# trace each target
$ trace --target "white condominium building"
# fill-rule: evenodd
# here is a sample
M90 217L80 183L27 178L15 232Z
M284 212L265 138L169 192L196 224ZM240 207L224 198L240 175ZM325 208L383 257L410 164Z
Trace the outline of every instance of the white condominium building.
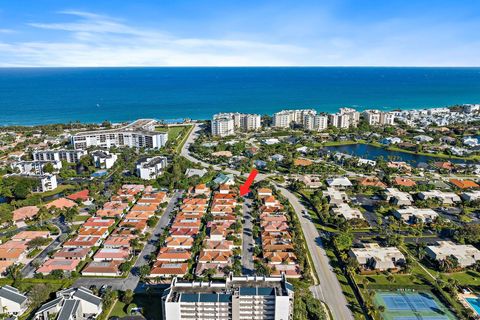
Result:
M250 131L258 130L261 126L261 116L257 114L231 113L221 113L213 115L211 130L213 136L225 136L233 134L237 129L245 132Z
M11 174L9 175L5 175L5 177L10 176L15 176L28 178L37 181L37 185L32 188L32 192L44 192L56 189L58 185L57 184L57 180L56 175L48 174Z
M87 155L87 151L78 149L59 149L57 150L36 150L32 152L33 159L36 161L65 161L71 163L75 163L79 161L81 157Z
M306 115L312 116L316 116L317 112L312 109L301 109L299 110L283 110L274 114L273 119L273 127L282 128L288 128L292 124L297 124L304 125Z
M142 179L147 180L155 179L163 173L163 171L167 165L167 158L162 156L155 156L157 157L147 158L139 162L136 167L138 176Z
M72 142L75 148L84 149L93 146L105 148L109 148L113 146L118 147L126 147L141 148L158 149L164 146L167 142L168 138L168 134L163 132L156 132L155 127L157 121L150 119L141 119L135 121L128 125L121 127L112 129L83 132L76 134L72 137Z
M382 112L378 110L367 110L362 113L362 114L365 119L369 125L394 125L395 114L391 112Z
M305 130L316 131L322 131L328 128L328 118L327 116L319 115L306 114L304 117L303 124Z
M247 276L236 277L229 275L225 282L180 282L175 278L168 289L164 293L162 299L164 319L175 320L191 319L206 320L214 319L221 320L290 320L293 314L293 305L294 295L293 286L285 281L284 277L278 278Z
M356 109L348 108L340 108L340 110L338 113L332 114L329 115L330 125L331 125L338 128L344 128L355 127L358 125L360 117L360 113L355 110Z
M91 154L93 158L93 161L95 165L95 167L100 168L109 169L113 166L117 159L118 158L116 154L108 152L108 151L97 150Z
M16 172L23 174L44 174L44 169L45 165L50 164L52 164L54 171L57 172L62 168L62 162L57 160L47 161L42 161L38 160L40 161L21 161L11 164L11 168L15 170L19 170Z

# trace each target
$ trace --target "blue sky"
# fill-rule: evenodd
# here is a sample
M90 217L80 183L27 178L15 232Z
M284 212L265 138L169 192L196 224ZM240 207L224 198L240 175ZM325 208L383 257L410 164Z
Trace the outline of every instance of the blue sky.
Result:
M0 0L0 67L24 66L258 66L480 66L480 2L473 0L437 1L429 0L402 1L390 0L260 1L201 0L194 1L172 0L82 0L38 0L22 1Z

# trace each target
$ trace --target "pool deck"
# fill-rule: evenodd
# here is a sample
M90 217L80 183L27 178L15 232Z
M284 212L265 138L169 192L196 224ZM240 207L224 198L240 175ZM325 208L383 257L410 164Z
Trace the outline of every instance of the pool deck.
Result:
M480 295L473 293L463 293L458 295L459 299L459 300L463 306L472 310L478 315L480 315L476 309L469 303L468 303L466 299L469 298L473 298L480 299Z

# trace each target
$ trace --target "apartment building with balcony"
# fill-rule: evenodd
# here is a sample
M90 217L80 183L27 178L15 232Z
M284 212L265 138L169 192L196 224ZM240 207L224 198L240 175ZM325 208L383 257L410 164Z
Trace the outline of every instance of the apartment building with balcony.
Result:
M71 163L77 163L81 157L87 155L87 151L78 149L58 149L54 150L36 150L32 152L33 160L38 161L65 161Z
M174 278L169 288L164 293L162 299L164 319L175 320L192 319L205 320L209 319L226 320L287 320L292 319L294 295L293 286L286 281L284 277L278 278L251 276L234 277L231 273L224 282L182 282Z

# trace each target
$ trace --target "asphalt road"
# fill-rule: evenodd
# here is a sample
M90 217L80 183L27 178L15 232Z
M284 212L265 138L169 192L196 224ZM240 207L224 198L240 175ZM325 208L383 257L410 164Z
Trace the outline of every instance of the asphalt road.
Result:
M247 275L251 275L254 273L253 252L254 245L255 245L252 232L253 230L253 226L251 212L252 200L248 198L245 198L245 202L243 204L243 214L244 222L243 226L242 249L242 274Z
M348 307L348 303L343 293L339 282L332 268L329 263L329 259L323 247L322 241L319 232L312 221L302 216L302 211L306 209L299 201L296 196L281 186L276 186L292 205L300 221L305 237L308 249L312 257L315 270L320 281L320 285L314 286L311 289L315 297L324 301L328 306L335 320L347 320L354 319L352 313ZM220 170L219 166L214 166L197 159L190 155L189 151L189 147L198 136L201 129L200 125L196 124L181 151L181 155L193 162L198 163L205 167L212 167L216 170ZM256 178L257 181L266 179L269 175L259 173ZM241 176L241 172L227 168L225 171L236 175Z
M76 281L74 285L76 287L83 286L88 288L93 285L100 287L104 285L110 286L115 290L125 290L130 289L136 291L143 291L144 288L142 284L139 285L140 278L138 270L140 266L148 264L147 260L149 255L155 251L159 237L167 226L170 220L170 214L181 197L184 192L176 192L172 197L158 223L154 229L150 238L140 253L132 269L126 278L117 278L83 277Z
M47 257L49 253L59 248L62 243L61 238L61 234L68 234L69 228L61 218L56 218L49 221L57 226L60 232L57 238L51 243L36 257L22 269L22 274L24 278L32 278L36 269L33 265L33 261L38 261L43 262Z

